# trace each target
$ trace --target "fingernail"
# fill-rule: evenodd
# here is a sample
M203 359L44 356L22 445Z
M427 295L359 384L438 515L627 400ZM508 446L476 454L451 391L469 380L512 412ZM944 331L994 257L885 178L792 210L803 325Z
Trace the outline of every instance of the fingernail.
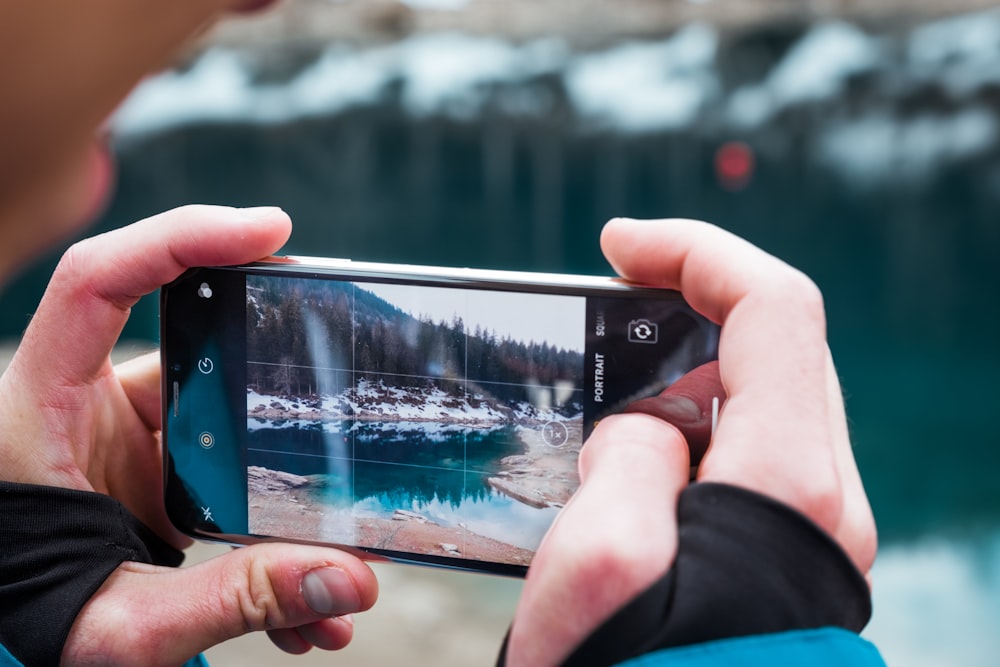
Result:
M263 206L259 207L250 207L237 209L243 218L254 221L273 218L274 216L284 214L284 212L280 207L274 206Z
M339 616L350 613L360 611L360 598L353 581L343 570L333 567L321 567L308 572L303 578L301 588L304 599L310 608L317 613L327 616Z
M691 399L683 396L672 395L661 398L661 404L665 414L679 421L686 422L696 421L702 418L702 412L698 404Z
M627 407L625 412L643 412L659 418L671 423L690 424L700 422L703 418L701 409L693 400L683 396L675 395L667 395L642 399Z

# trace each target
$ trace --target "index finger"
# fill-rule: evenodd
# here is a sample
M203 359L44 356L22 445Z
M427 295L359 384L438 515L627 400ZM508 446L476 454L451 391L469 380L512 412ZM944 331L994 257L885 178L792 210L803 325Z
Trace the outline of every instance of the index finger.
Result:
M240 209L209 206L189 206L170 211L78 243L64 255L25 335L21 351L35 357L32 375L67 386L86 382L104 369L109 354L128 318L131 307L143 296L174 280L189 267L246 263L275 252L288 238L292 227L288 216L278 208ZM52 363L52 355L61 353L57 363ZM20 363L31 363L22 357Z
M645 221L620 219L609 222L602 235L602 248L613 267L624 277L635 282L680 290L691 306L714 322L725 325L720 342L720 358L724 357L723 381L732 398L748 390L759 390L758 396L772 396L771 405L783 413L812 409L812 404L825 405L825 377L828 353L822 297L814 284L802 273L738 237L707 223L688 220ZM776 385L777 378L796 381Z
M680 290L692 307L723 326L719 348L721 379L729 397L698 477L733 483L770 495L798 508L833 533L840 522L840 504L829 497L842 489L837 460L849 451L849 443L832 421L830 391L838 384L827 377L832 368L826 343L825 316L821 295L815 285L800 272L745 241L713 225L689 220L644 221L614 220L605 227L601 244L611 264L625 277L633 281Z

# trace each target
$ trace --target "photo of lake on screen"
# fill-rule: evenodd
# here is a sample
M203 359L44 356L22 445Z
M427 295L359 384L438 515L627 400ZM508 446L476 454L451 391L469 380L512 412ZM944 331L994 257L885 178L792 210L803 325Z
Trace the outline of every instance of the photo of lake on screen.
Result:
M247 289L247 443L249 530L255 534L526 566L552 520L578 486L577 459L583 439L583 402L584 298L502 292L249 276Z

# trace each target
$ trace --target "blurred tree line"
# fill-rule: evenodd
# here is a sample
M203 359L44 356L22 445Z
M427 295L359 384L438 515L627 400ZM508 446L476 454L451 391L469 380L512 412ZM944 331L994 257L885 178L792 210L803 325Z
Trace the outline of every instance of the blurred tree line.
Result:
M395 387L414 388L441 388L456 395L484 393L501 402L529 401L527 384L533 387L570 383L582 387L583 360L581 352L565 350L546 343L518 341L475 325L470 332L459 313L449 322L415 317L351 282L248 276L247 295L248 385L262 393L301 397L340 394L365 378ZM465 399L475 409L478 400L472 396ZM476 386L466 388L466 378Z

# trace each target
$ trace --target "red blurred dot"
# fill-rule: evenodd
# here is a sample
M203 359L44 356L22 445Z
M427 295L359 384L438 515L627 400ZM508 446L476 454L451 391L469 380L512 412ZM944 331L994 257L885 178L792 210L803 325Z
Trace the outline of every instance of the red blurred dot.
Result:
M755 160L753 151L746 143L737 141L724 143L716 152L714 161L717 179L723 188L734 191L743 189L748 186L752 179L755 167Z

